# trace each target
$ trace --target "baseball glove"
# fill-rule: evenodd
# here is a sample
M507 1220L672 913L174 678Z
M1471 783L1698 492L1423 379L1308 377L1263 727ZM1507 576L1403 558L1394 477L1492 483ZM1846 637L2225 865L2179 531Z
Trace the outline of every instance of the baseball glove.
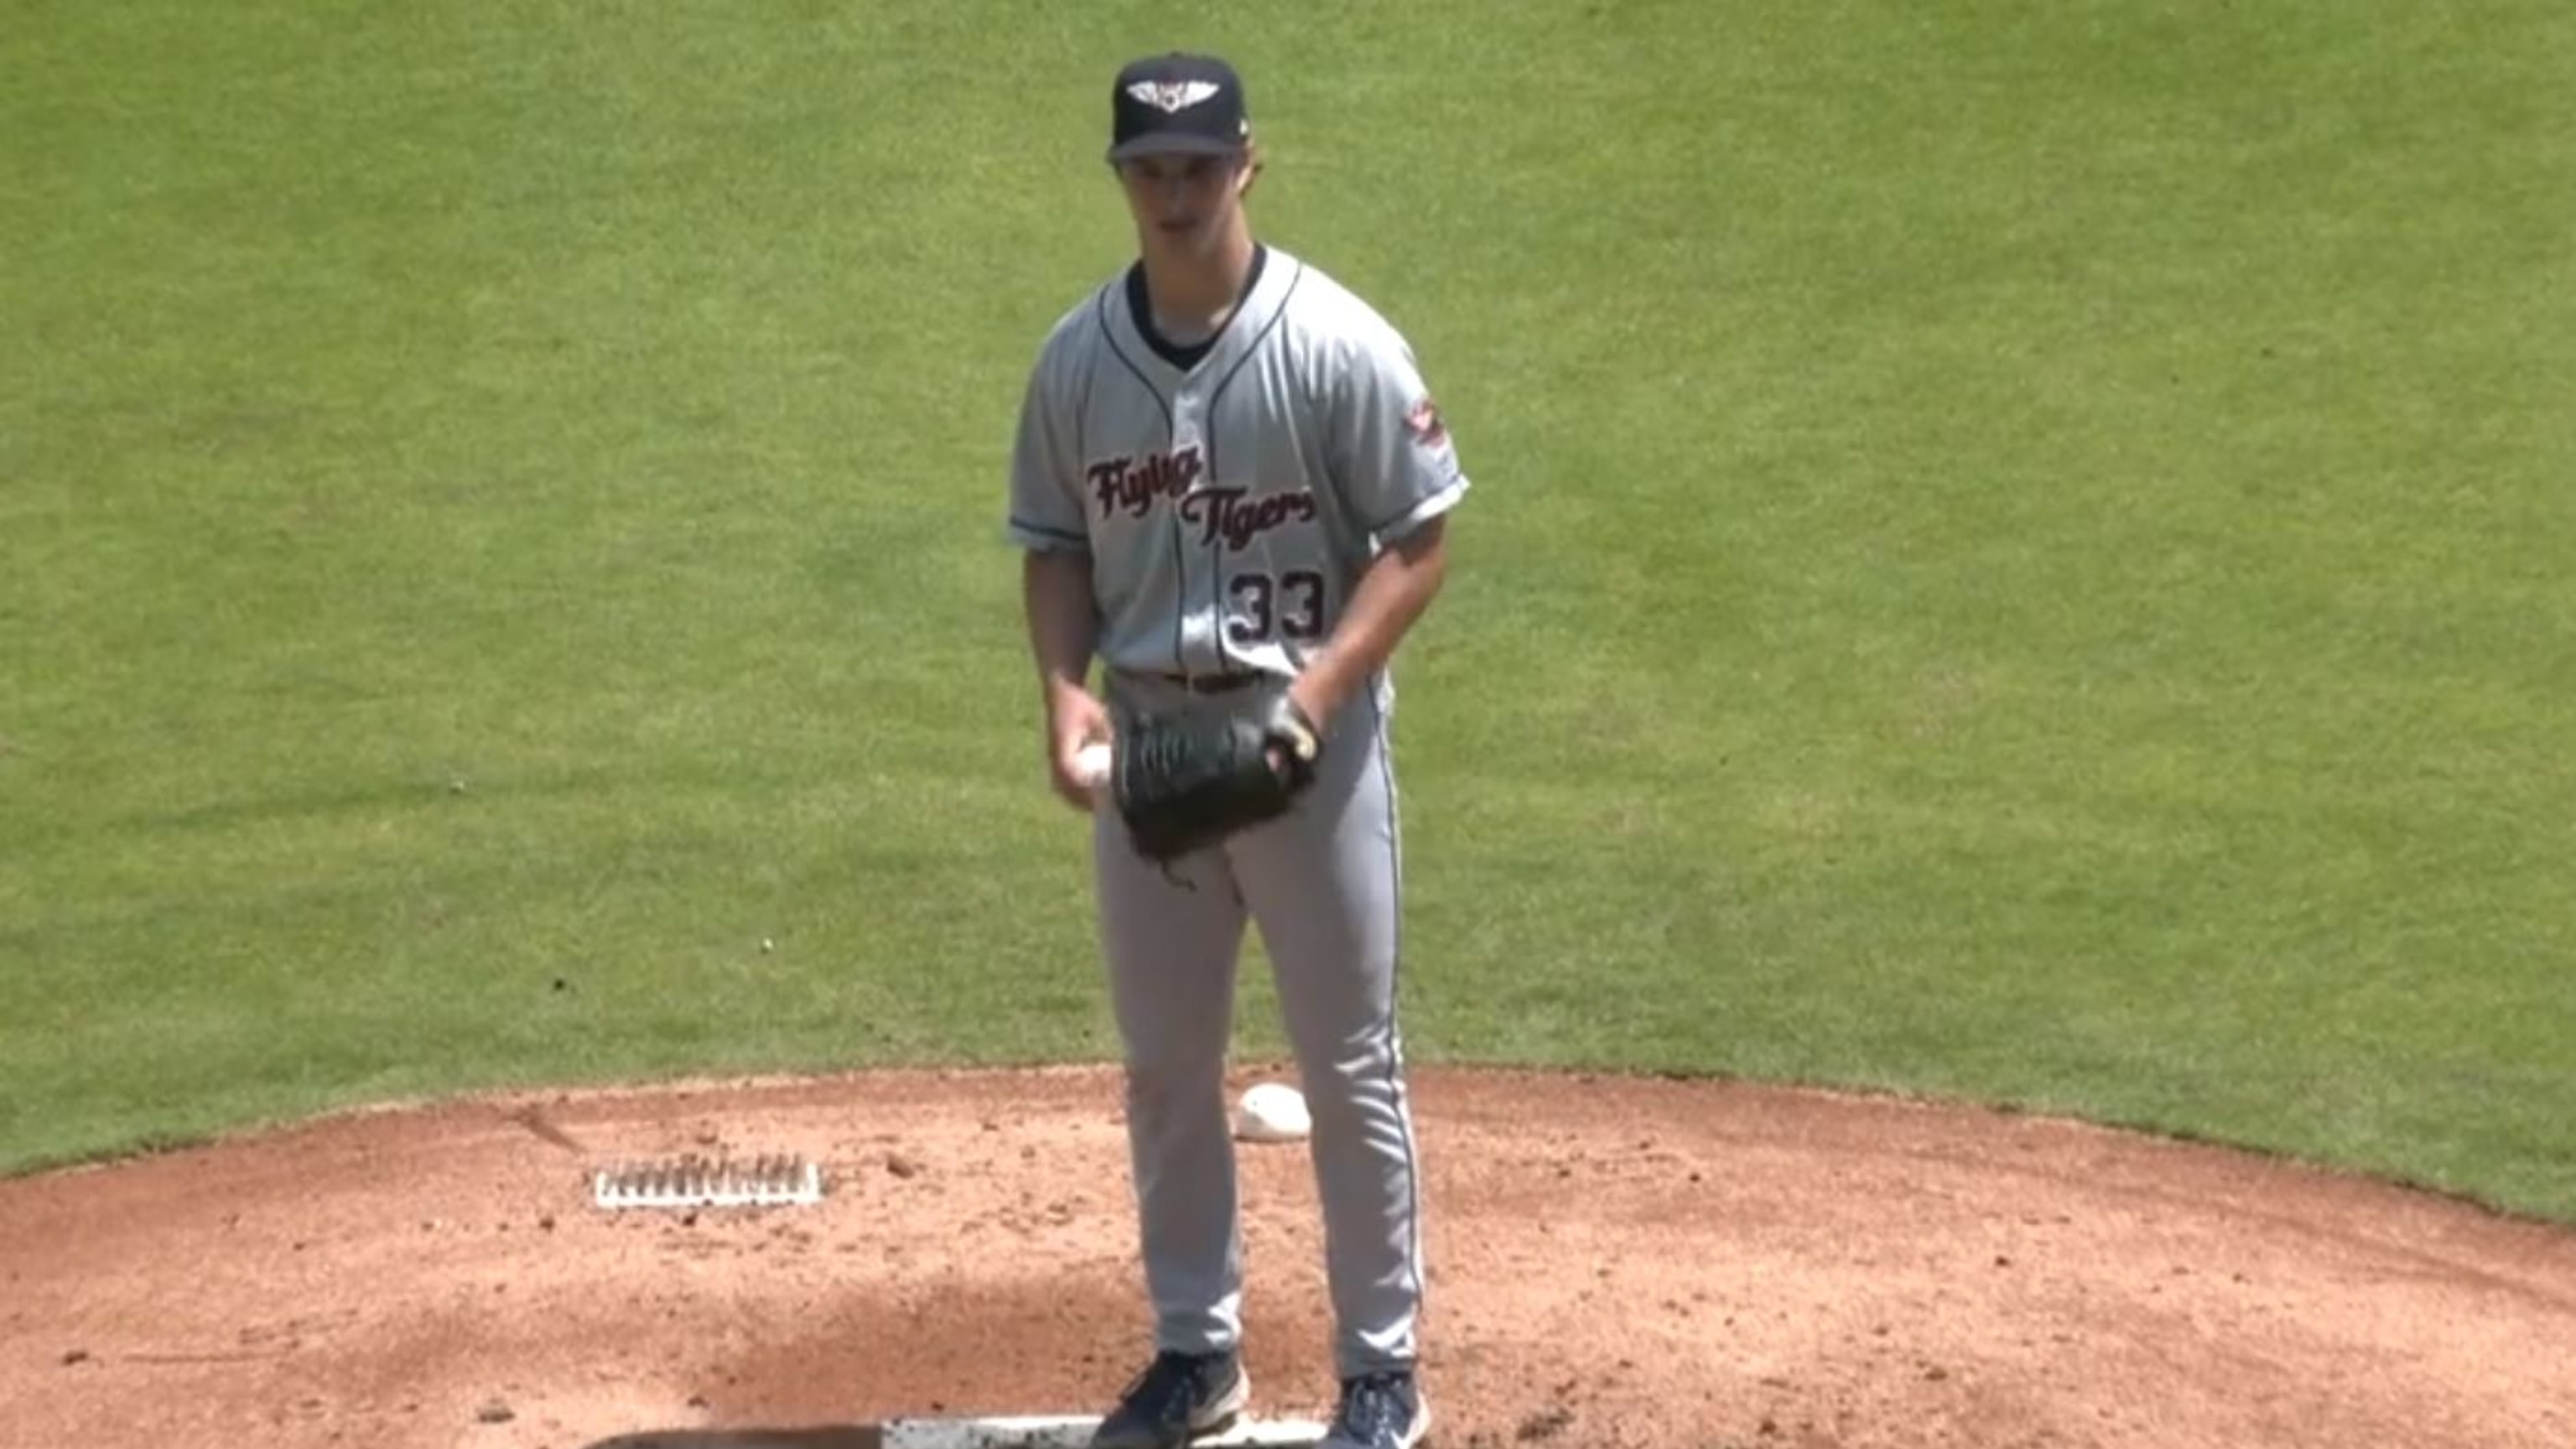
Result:
M1114 797L1136 850L1147 859L1165 862L1217 843L1241 829L1283 814L1314 780L1321 752L1321 733L1282 688L1270 691L1246 708L1143 717L1118 729L1112 780Z

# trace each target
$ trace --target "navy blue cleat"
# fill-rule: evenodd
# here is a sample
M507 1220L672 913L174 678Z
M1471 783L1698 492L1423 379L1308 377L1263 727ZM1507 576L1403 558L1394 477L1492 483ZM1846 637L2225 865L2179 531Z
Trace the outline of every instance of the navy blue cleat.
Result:
M1386 1371L1344 1380L1337 1414L1317 1449L1412 1449L1422 1441L1430 1425L1430 1413L1411 1371Z
M1248 1401L1249 1383L1237 1353L1223 1352L1193 1355L1163 1350L1128 1386L1116 1408L1104 1418L1090 1441L1091 1449L1181 1449L1195 1439L1230 1429Z

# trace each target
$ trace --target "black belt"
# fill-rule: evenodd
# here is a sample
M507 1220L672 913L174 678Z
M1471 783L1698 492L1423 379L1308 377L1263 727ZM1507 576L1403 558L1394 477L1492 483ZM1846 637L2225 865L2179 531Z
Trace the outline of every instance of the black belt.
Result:
M1267 674L1254 671L1193 675L1161 673L1150 676L1166 684L1184 689L1193 694L1212 695L1229 693L1263 684L1271 677Z

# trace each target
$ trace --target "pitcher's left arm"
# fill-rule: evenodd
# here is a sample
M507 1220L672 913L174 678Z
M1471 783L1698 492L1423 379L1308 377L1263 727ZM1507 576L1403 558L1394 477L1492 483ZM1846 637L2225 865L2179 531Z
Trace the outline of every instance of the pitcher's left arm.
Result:
M1434 516L1380 551L1365 569L1327 640L1309 658L1288 692L1311 720L1329 721L1357 690L1386 665L1407 633L1428 608L1444 582L1448 558L1445 516Z

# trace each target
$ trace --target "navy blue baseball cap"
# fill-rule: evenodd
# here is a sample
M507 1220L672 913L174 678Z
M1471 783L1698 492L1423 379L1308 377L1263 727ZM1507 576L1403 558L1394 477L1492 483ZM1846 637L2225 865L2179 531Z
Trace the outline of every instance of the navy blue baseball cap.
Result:
M1154 153L1229 154L1245 148L1251 135L1241 79L1228 63L1214 56L1175 52L1133 61L1118 72L1112 93L1113 135L1108 158L1113 162Z

